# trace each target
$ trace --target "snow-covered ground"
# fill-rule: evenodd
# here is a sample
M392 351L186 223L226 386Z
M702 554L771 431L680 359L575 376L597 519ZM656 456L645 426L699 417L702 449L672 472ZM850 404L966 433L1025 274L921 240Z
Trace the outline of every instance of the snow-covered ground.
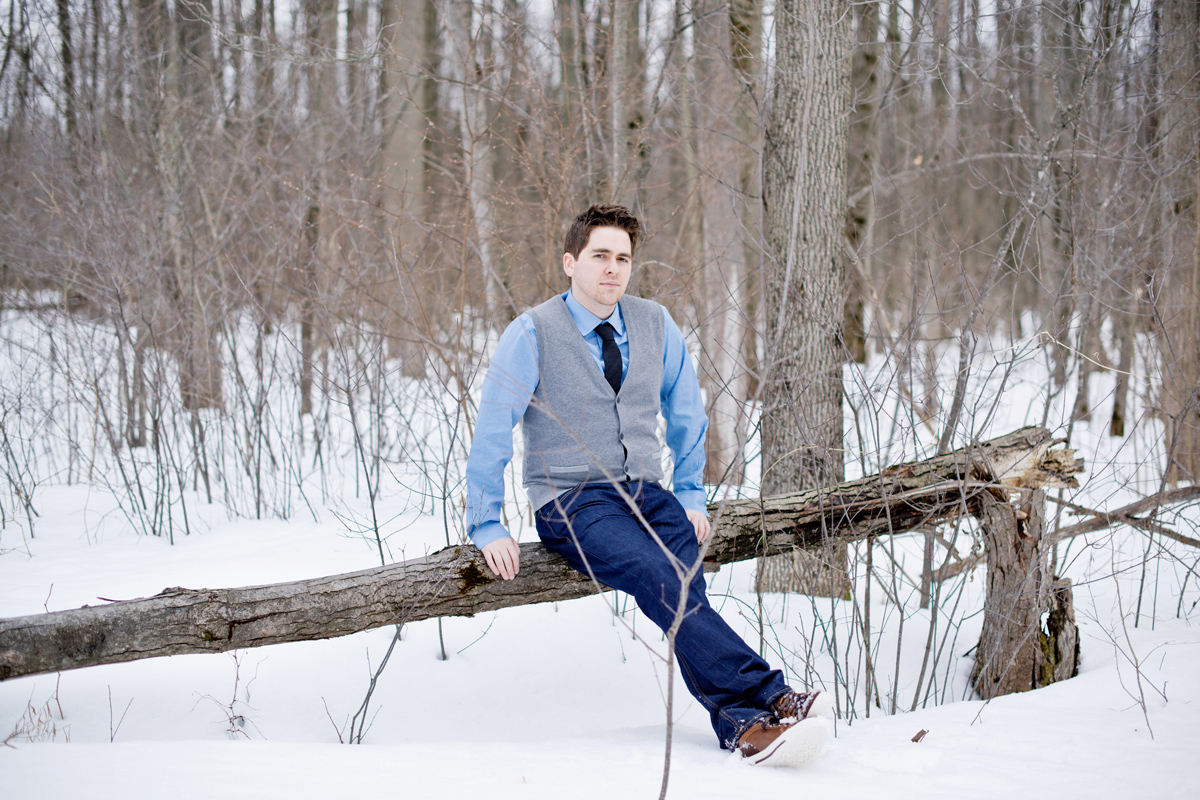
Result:
M16 733L0 751L0 798L285 797L607 798L656 796L662 779L666 691L661 638L623 599L606 596L444 620L440 632L449 657L441 660L437 620L407 626L371 699L363 745L340 744L394 632L382 629L338 639L203 656L177 656L0 682L0 738ZM900 609L876 583L870 599L872 643L883 709L868 705L852 628L866 604L860 581L857 603L766 596L764 645L794 682L837 691L844 712L823 758L797 770L752 769L717 746L705 715L678 684L669 794L675 797L945 797L1190 798L1200 796L1200 644L1196 551L1120 529L1082 538L1060 548L1060 561L1073 579L1082 650L1080 676L1050 688L982 703L969 697L970 654L979 631L982 573L946 583L934 686L917 687L930 616L917 608L911 585L900 591ZM154 594L168 586L219 587L269 583L368 568L380 562L375 542L351 533L328 507L273 522L232 518L222 506L188 496L191 534L168 540L137 534L104 488L46 482L37 489L35 539L13 525L0 534L0 618ZM1076 501L1112 509L1156 488L1152 426L1141 422L1125 440L1110 440L1098 415L1094 430L1077 425L1070 436L1090 468ZM1035 356L1024 356L998 407L984 390L967 410L971 429L988 436L1042 419L1046 382ZM397 559L445 545L443 521L390 485L378 511L394 533L388 543ZM729 620L755 646L760 642L751 564L738 564L709 576L710 594ZM906 436L886 432L858 446L884 461L915 457L929 438L913 425ZM919 574L916 542L899 541L896 554L908 575ZM1195 507L1164 521L1195 537ZM917 710L888 715L891 696L907 709L918 695ZM1092 383L1099 408L1106 392L1103 374ZM887 383L885 368L858 383ZM889 406L878 402L876 424ZM1049 426L1066 429L1052 412Z

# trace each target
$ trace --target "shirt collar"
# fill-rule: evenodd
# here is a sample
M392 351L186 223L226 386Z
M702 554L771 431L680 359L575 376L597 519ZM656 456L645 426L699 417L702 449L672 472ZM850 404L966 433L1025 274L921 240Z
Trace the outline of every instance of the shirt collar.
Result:
M613 314L607 320L603 320L581 305L569 290L561 297L563 297L575 323L582 336L590 333L602 322L607 322L612 325L618 338L624 334L625 330L619 302Z

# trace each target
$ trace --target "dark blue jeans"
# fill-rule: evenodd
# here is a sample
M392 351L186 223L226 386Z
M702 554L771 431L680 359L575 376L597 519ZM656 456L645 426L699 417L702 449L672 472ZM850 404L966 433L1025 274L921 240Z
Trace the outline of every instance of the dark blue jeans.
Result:
M563 556L573 568L604 585L633 595L641 611L664 631L671 625L678 607L681 583L671 561L631 511L628 501L610 484L585 484L544 505L536 515L537 530L545 547ZM686 615L676 637L676 653L683 677L691 694L710 712L713 727L722 746L732 750L745 729L766 714L772 702L789 689L780 672L771 667L737 635L707 601L703 571L698 571L689 586ZM653 483L620 483L667 549L677 557L685 570L695 562L700 552L694 528L674 495Z

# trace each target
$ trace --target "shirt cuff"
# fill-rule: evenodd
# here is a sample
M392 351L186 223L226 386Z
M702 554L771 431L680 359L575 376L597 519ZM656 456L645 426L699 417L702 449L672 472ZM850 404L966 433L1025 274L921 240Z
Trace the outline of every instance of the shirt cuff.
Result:
M680 490L675 492L676 497L685 510L692 510L707 513L706 492L702 489L696 489L694 490Z
M486 545L503 538L510 538L509 534L500 522L496 521L486 521L477 526L472 532L470 536L471 540L476 547L481 550Z

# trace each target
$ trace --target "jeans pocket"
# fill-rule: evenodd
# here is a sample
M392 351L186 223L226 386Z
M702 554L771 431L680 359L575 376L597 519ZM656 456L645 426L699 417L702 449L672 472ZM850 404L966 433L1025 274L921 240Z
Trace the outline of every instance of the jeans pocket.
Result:
M535 517L547 522L566 523L577 510L579 495L586 485L582 480L586 475L586 467L580 467L580 482L573 485L554 499L545 504L535 512Z

